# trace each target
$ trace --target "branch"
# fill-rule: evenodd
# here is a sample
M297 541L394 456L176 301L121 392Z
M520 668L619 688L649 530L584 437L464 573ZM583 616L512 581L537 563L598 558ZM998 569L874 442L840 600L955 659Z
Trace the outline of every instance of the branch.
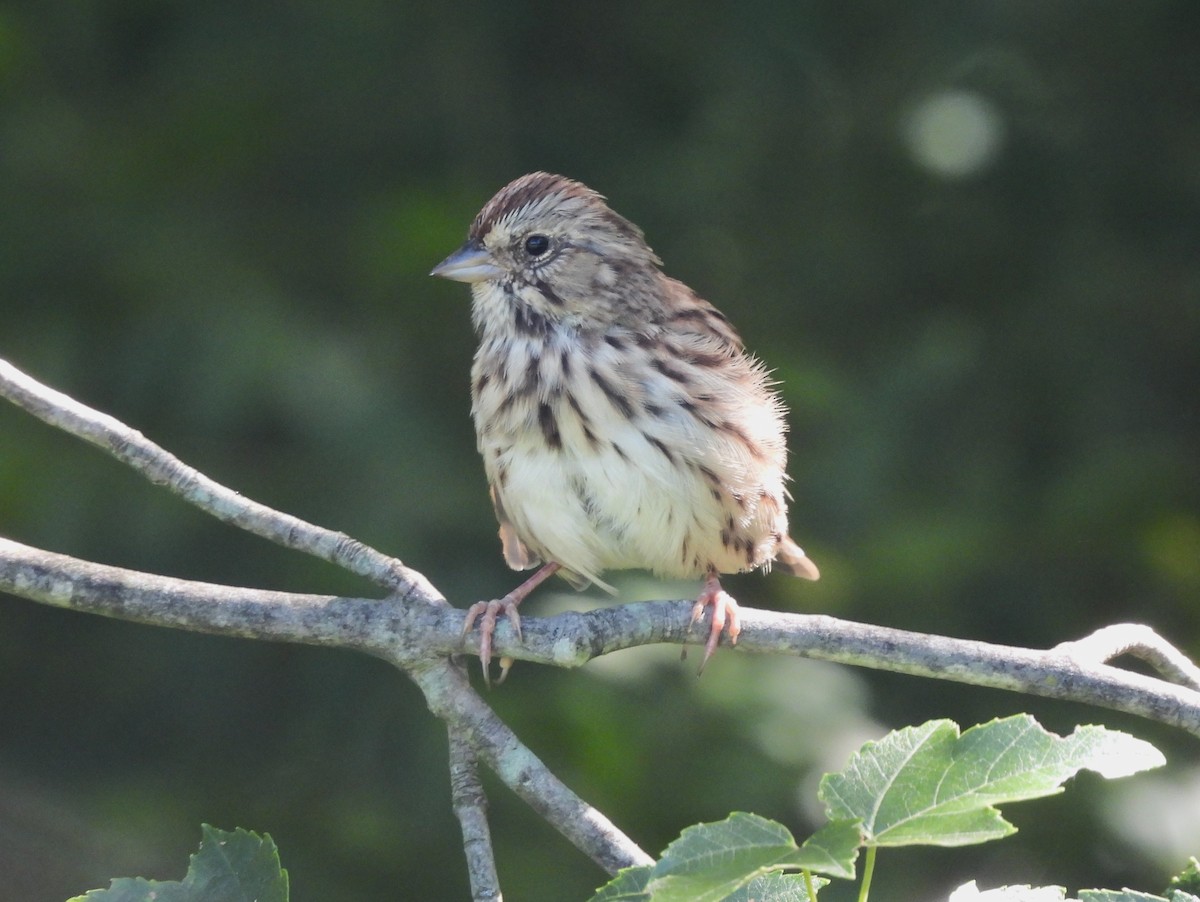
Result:
M433 713L450 723L464 725L474 749L503 782L577 847L588 855L609 874L630 866L651 864L654 860L620 832L604 814L582 800L561 783L529 749L520 743L512 732L470 686L466 674L447 659L441 657L433 666L409 672L425 694L428 705Z
M301 594L231 587L154 575L80 560L0 538L0 590L53 606L143 623L225 636L289 642L357 650L377 656L403 669L421 688L431 711L446 722L511 790L610 874L629 866L649 863L652 859L597 810L570 791L483 701L448 656L460 650L465 612L448 606L404 603L394 598L379 600Z
M406 672L421 688L431 711L446 723L450 738L452 797L463 832L475 898L496 898L498 890L476 760L486 763L504 783L609 873L652 860L607 819L564 786L477 695L450 656L463 650L464 611L452 608L422 574L343 534L327 530L249 500L192 469L128 426L41 385L0 359L0 394L47 422L93 443L212 515L285 546L313 554L390 589L386 600L321 596L238 588L169 578L82 561L0 538L0 589L37 602L144 623L223 635L354 649L383 658ZM1045 652L901 631L818 616L743 610L740 651L801 656L1082 702L1130 713L1200 734L1200 669L1146 626L1131 625L1109 628ZM518 641L507 622L496 628L495 651L499 655L567 667L579 666L604 653L651 643L701 643L708 633L704 623L691 623L691 600L627 604L586 613L523 619L524 641ZM1107 661L1124 653L1142 658L1180 685L1110 666ZM470 635L465 647L477 650L477 634Z
M224 635L356 649L387 659L413 674L463 649L461 632L465 612L455 608L233 588L164 577L81 561L0 539L0 588L48 604L136 621ZM1036 650L923 634L819 616L743 609L739 651L791 655L1086 703L1172 725L1200 737L1200 691L1085 658L1071 649L1087 647L1088 639L1047 650ZM518 641L507 623L498 624L494 641L496 654L561 667L577 667L598 656L626 648L658 643L702 643L708 627L691 623L691 600L633 603L546 618L522 617L523 641ZM477 711L430 699L426 697L435 713ZM1134 627L1143 645L1154 635L1160 649L1171 648L1147 627ZM475 721L475 731L493 727L490 719ZM483 757L490 767L506 769L504 762ZM477 637L471 635L466 648L476 649ZM1094 635L1112 635L1110 627ZM466 686L457 676L452 684Z
M1141 624L1118 624L1102 628L1084 639L1062 643L1054 650L1083 662L1105 663L1124 654L1144 661L1169 680L1192 689L1200 690L1200 670L1187 656L1163 639L1149 627Z
M449 761L452 807L462 830L473 902L491 902L502 898L487 817L487 799L478 773L477 758L471 743L457 728L449 728Z
M162 485L214 517L289 548L311 554L368 579L405 598L433 603L445 600L422 574L339 532L330 531L248 499L208 478L126 425L34 380L6 361L0 359L0 395L41 420L100 447L158 485Z
M0 539L0 588L43 603L146 623L226 635L352 648L374 654L402 667L422 688L432 710L445 720L454 742L464 742L558 830L611 873L630 865L649 863L650 857L605 818L568 789L498 720L445 657L461 644L462 614L457 612L452 630L443 622L450 609L444 598L422 574L343 534L327 530L245 498L191 468L135 430L48 387L0 359L0 395L44 421L99 446L153 481L221 520L288 547L322 558L388 588L390 597L380 602L243 589L167 578L85 562ZM470 874L486 889L488 869L472 861ZM465 842L472 843L479 833L464 823ZM468 857L482 850L476 842Z
M1093 636L1044 651L912 632L843 620L823 615L803 615L742 608L738 649L747 652L790 655L1079 702L1128 713L1180 728L1200 738L1200 694L1185 677L1182 685L1107 665L1108 656L1084 655L1078 649L1091 649ZM496 630L494 654L572 668L608 652L657 642L702 643L708 632L705 622L691 623L692 600L666 602L641 602L584 613L564 613L548 619L522 617L523 641L518 642L507 623ZM1147 658L1152 647L1158 657L1173 662L1166 670L1171 677L1187 658L1145 625L1121 625L1096 632L1109 652L1113 634L1136 635L1136 646L1122 645L1120 651Z

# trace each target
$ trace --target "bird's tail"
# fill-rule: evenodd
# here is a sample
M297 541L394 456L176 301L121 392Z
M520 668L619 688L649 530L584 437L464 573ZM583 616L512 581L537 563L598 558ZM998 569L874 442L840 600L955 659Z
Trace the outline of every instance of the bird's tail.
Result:
M818 580L820 575L819 570L815 564L791 538L785 536L779 547L775 560L776 565L781 567L794 576L810 580Z

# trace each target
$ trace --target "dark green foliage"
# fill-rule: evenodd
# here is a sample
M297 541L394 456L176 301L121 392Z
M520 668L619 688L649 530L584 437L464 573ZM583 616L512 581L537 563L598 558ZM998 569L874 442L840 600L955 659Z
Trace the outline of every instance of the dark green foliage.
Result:
M461 241L478 206L514 175L543 167L586 180L643 229L668 269L718 304L777 373L792 411L793 532L823 568L819 584L747 575L728 584L744 605L816 611L975 638L1047 646L1116 620L1147 620L1193 653L1200 649L1200 196L1196 180L1200 7L1192 0L1001 3L804 2L540 4L45 2L0 7L0 356L127 422L215 478L261 501L363 539L419 568L459 605L510 589L467 413L471 338L466 291L424 275ZM188 636L65 614L6 597L0 603L0 821L0 870L14 899L59 901L120 873L170 873L194 843L194 823L247 823L277 838L307 899L464 898L467 888L444 769L445 738L411 687L381 664L332 653ZM1019 697L720 653L700 681L667 650L619 654L578 674L521 666L491 700L549 764L647 848L663 848L684 825L750 809L808 835L813 781L879 728L943 717L975 723L1031 706ZM319 592L368 592L358 581L207 520L88 449L0 405L0 534L90 559L210 581ZM1151 858L1111 831L1087 782L1051 818L1032 817L1006 845L1014 870L1045 870L1069 885L1162 887L1178 855ZM505 894L521 900L586 898L603 876L509 795L491 794ZM979 874L969 849L909 859L891 888L895 899L922 899ZM1056 730L1098 715L1034 701L1039 719ZM696 590L627 578L622 597L680 597ZM543 592L528 613L608 600ZM937 125L947 110L960 138L940 158ZM1163 732L1151 738L1183 763L1193 749Z

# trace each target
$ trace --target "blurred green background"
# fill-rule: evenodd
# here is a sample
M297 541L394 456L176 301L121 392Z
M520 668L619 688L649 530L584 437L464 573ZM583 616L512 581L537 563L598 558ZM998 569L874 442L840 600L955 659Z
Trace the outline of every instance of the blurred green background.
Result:
M466 288L426 278L491 194L516 175L542 168L585 180L642 227L668 268L722 308L782 380L792 422L793 533L823 568L819 584L748 575L728 582L744 605L839 615L916 630L1045 647L1119 620L1145 621L1200 655L1200 4L1194 0L688 3L123 2L45 2L0 5L0 354L45 382L125 421L219 481L265 503L364 540L420 569L459 606L509 589L468 415L469 297ZM69 614L5 596L0 616L0 900L55 902L124 874L179 878L203 822L270 832L280 845L297 900L462 899L468 893L444 765L446 739L411 685L381 663L335 652L200 637ZM523 664L490 700L554 770L655 854L685 825L742 808L782 819L800 836L819 822L815 779L886 729L945 715L968 724L1027 709L1061 732L1096 720L1157 741L1173 762L1169 773L1108 786L1084 776L1063 797L1011 808L1018 836L980 849L884 853L876 879L881 899L937 899L965 880L1159 888L1185 854L1200 852L1200 762L1193 739L1103 711L844 668L720 653L700 681L670 648L623 653L572 674ZM90 448L0 404L0 534L110 564L217 582L315 592L369 594L362 582L209 520ZM522 900L583 899L604 875L493 781L492 816L506 896ZM696 590L627 575L624 598L682 597ZM530 601L530 614L603 601L554 589Z

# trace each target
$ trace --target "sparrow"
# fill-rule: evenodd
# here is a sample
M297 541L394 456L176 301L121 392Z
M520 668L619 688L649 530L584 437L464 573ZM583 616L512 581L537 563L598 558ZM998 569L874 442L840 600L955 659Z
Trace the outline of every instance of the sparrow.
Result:
M816 581L820 571L788 533L784 407L765 366L748 352L727 317L683 283L666 275L638 227L612 210L599 193L564 176L535 171L508 184L486 203L471 224L466 243L434 268L431 275L471 284L473 324L479 340L471 372L472 415L506 562L514 570L540 569L500 599L478 603L469 608L463 635L480 622L480 658L488 680L497 617L506 616L520 637L519 603L537 586L557 572L578 588L594 585L614 594L603 574L637 567L666 578L697 578L703 581L691 615L695 624L709 607L712 614L701 670L725 633L732 645L740 633L737 602L721 587L720 574L778 567L797 577Z

